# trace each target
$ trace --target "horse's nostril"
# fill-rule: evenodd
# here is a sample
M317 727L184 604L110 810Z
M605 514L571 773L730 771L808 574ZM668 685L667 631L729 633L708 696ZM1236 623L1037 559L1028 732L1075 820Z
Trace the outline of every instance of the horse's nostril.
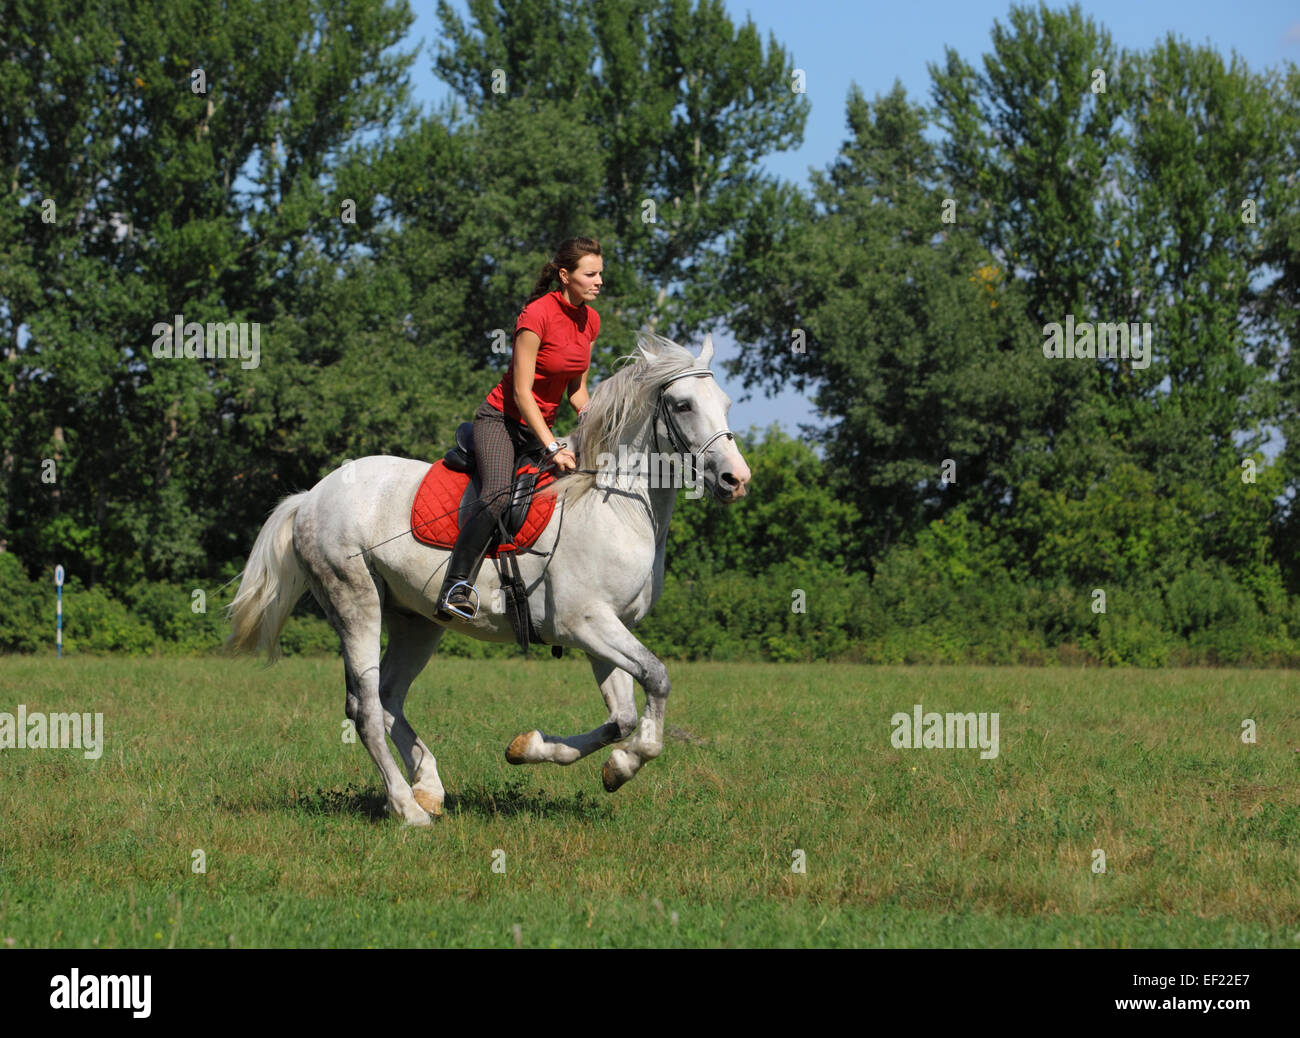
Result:
M733 474L729 472L723 472L720 477L723 482L734 488L739 482Z

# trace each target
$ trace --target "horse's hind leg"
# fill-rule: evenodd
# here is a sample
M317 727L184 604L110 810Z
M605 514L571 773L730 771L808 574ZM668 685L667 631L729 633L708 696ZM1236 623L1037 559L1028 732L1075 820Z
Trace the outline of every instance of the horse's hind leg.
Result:
M609 710L609 716L604 724L584 734L566 737L548 736L536 730L519 735L512 741L506 752L506 760L513 764L552 762L564 765L570 764L594 751L626 737L636 725L637 718L633 693L633 679L631 675L607 662L592 656L590 660L596 679Z
M380 666L379 692L387 731L402 758L411 780L413 797L421 807L436 817L441 815L445 794L432 753L415 732L404 715L403 707L411 682L422 671L436 649L446 629L422 617L389 609L383 614L388 628L388 646Z
M364 563L356 560L336 565L324 563L312 571L313 589L331 624L340 636L347 688L346 711L384 781L390 811L411 825L428 826L432 824L429 814L418 804L392 756L385 737L385 716L379 695L382 596L374 578Z

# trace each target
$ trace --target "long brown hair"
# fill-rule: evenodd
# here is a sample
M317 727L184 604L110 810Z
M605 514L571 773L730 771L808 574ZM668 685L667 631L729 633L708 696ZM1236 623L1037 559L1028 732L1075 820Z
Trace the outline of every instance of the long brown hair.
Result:
M559 269L573 271L584 257L590 255L601 256L601 247L595 239L583 237L575 237L562 242L556 250L553 258L542 267L534 289L524 305L526 306L545 295L551 290L553 281L558 278Z

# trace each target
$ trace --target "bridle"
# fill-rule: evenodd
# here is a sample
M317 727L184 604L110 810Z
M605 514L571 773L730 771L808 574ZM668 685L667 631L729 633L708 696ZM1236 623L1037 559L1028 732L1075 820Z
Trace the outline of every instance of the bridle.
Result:
M667 431L670 445L679 453L689 458L702 456L716 440L724 436L734 442L735 438L734 433L729 429L725 428L709 437L698 450L691 450L685 436L673 416L673 412L666 405L665 391L669 385L678 380L689 377L713 377L713 372L706 368L693 368L672 376L661 385L656 403L652 424L656 454L661 453L658 428L661 419Z

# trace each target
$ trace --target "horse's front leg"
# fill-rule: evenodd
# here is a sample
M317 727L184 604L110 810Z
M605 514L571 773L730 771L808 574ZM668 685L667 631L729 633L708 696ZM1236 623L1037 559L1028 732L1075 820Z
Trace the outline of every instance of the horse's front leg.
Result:
M652 656L662 679L646 685L646 708L634 735L622 746L612 751L602 770L602 781L607 792L613 792L635 775L645 763L659 756L663 750L664 720L669 683L663 663Z
M621 746L612 751L602 770L603 785L608 792L613 792L633 777L646 762L659 756L663 749L664 715L670 684L664 664L638 640L616 615L609 612L589 618L588 622L574 631L574 641L591 655L599 658L635 679L645 690L646 708L634 735ZM631 688L626 686L630 706Z
M536 730L519 735L512 741L506 751L506 760L513 764L550 762L566 765L627 736L636 725L636 713L634 701L632 676L609 663L591 656L592 668L609 712L606 722L595 729L579 735L563 737L546 735Z

